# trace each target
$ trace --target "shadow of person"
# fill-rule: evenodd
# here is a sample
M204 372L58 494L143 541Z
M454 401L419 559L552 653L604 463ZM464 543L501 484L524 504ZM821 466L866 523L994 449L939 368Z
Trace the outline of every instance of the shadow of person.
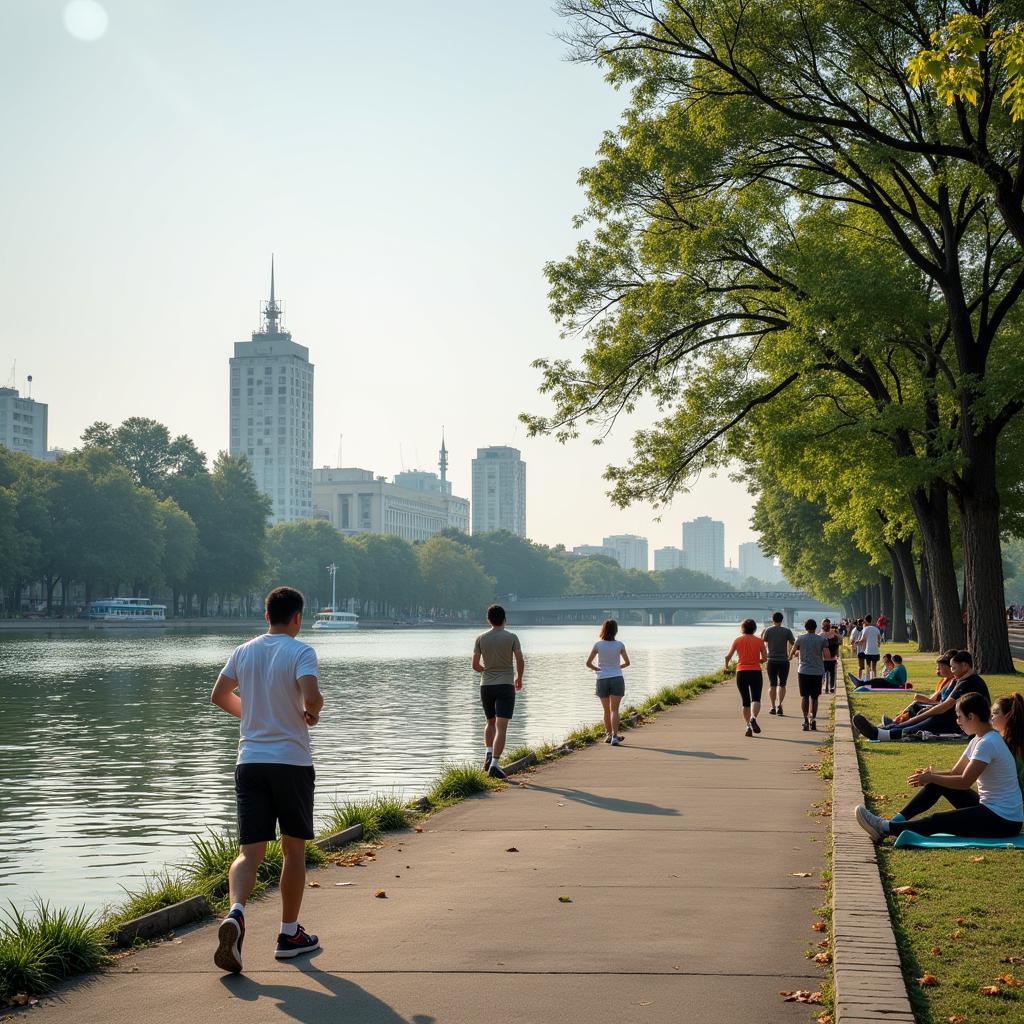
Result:
M436 1019L431 1015L417 1014L408 1021L387 1004L358 985L335 973L320 970L307 960L296 972L302 977L295 977L291 983L266 984L247 975L225 975L219 980L231 996L249 1002L271 1001L282 1016L303 1024L323 1024L330 1021L352 1021L361 1024L436 1024Z
M588 806L617 813L668 816L680 816L681 812L675 808L670 808L650 803L619 798L602 796L577 789L546 786L531 782L529 789L535 792L548 792Z
M745 761L750 759L737 755L723 755L709 751L648 747L633 744L632 749L641 750L677 756L693 757L707 759Z

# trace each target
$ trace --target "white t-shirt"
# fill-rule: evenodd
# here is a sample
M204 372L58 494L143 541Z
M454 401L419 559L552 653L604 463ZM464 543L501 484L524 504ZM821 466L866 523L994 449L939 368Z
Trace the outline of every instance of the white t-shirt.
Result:
M597 662L598 666L597 679L620 677L623 671L620 666L620 652L624 650L624 644L617 640L598 640L594 645L592 652L597 652Z
M967 747L965 753L969 760L981 761L987 765L977 780L977 786L981 804L1004 819L1015 822L1024 821L1024 805L1014 757L1000 734L993 729L980 738L973 737Z
M881 632L875 625L869 624L864 627L861 636L863 653L867 656L875 657L880 655L880 648Z
M855 625L850 634L850 640L851 648L856 649L858 644L861 639L863 632L863 628Z
M297 680L304 676L318 677L317 657L313 648L285 634L267 633L239 646L228 659L222 674L237 681L242 709L237 763L276 763L306 766L313 765L308 728L305 721L303 699Z

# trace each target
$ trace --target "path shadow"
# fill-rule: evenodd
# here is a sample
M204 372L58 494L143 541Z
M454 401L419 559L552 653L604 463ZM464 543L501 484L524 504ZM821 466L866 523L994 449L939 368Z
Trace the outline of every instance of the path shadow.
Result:
M360 1024L436 1024L436 1017L417 1013L409 1020L397 1013L387 1004L356 984L339 975L321 970L307 960L296 972L309 978L296 978L293 983L266 984L244 975L226 975L219 980L233 997L248 1002L272 1001L282 1016L303 1024L322 1024L333 1021L351 1021ZM310 982L319 987L308 987Z
M677 756L693 757L707 759L722 760L745 761L750 760L748 758L736 755L723 755L709 751L660 748L646 746L634 745L633 749L643 750Z
M681 816L679 809L663 807L655 804L619 798L605 797L577 789L546 786L531 782L529 788L535 792L547 792L592 807L612 812L628 814L642 814L664 816Z

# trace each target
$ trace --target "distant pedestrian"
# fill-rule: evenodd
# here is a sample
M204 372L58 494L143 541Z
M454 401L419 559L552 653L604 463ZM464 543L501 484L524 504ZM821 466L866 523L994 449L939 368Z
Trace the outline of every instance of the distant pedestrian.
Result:
M264 601L268 632L236 648L215 682L210 701L241 721L235 783L240 852L228 871L230 909L219 928L214 964L231 974L242 971L241 951L245 933L244 907L254 887L268 842L274 840L279 822L284 863L279 882L283 913L274 957L287 960L320 948L317 936L307 934L298 920L305 886L305 842L314 838L313 808L315 777L308 727L317 725L324 701L319 689L317 659L313 648L295 639L301 628L304 596L290 587L272 589Z
M880 636L882 643L886 640L888 625L888 620L884 613L879 615L875 624L880 632Z
M864 624L861 634L860 641L865 667L861 675L861 679L872 679L877 673L877 668L880 657L881 631L872 621L872 616L866 615L864 619Z
M784 715L783 707L790 665L790 656L796 639L791 629L783 625L784 617L782 612L776 611L772 616L772 624L761 633L767 649L767 657L766 668L769 686L769 693L771 706L769 715Z
M803 717L802 731L816 731L816 717L825 669L825 661L831 658L828 639L816 634L817 624L814 619L807 619L804 625L806 631L798 637L791 658L799 654L798 671L798 681Z
M472 669L481 675L480 696L486 719L484 734L485 750L484 771L494 778L507 779L499 764L505 745L508 725L514 714L516 694L523 686L524 660L519 637L505 629L506 613L502 606L494 604L487 609L486 616L491 628L476 639L472 661Z
M823 680L825 693L834 693L836 688L837 657L840 645L840 637L828 618L822 620L822 626L819 634L828 640L831 658L824 660L824 675Z
M598 641L593 645L585 665L596 673L596 694L602 703L605 732L605 742L616 746L624 741L619 734L619 706L625 692L625 683L622 670L631 664L623 643L616 639L618 628L617 620L607 619L600 628Z
M762 731L756 719L759 713L763 686L762 665L767 661L768 651L764 640L754 635L756 628L756 621L748 618L741 623L741 633L733 642L725 658L725 671L728 672L733 655L737 655L736 684L741 697L742 713L745 724L745 734L748 738Z
M855 623L850 635L850 640L851 652L857 656L858 662L858 676L863 678L865 666L865 660L862 641L862 637L864 622L863 618L858 618Z

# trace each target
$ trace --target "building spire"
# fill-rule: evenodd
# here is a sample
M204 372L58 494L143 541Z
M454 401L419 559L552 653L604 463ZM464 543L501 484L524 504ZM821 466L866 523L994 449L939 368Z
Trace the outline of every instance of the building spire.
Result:
M275 295L275 280L274 255L272 252L271 263L270 296L269 300L264 306L264 333L274 335L279 333L281 314L281 309Z
M440 479L442 486L442 491L444 491L444 485L446 482L446 476L448 464L448 454L445 443L444 428L442 426L442 442L439 454L439 459Z

